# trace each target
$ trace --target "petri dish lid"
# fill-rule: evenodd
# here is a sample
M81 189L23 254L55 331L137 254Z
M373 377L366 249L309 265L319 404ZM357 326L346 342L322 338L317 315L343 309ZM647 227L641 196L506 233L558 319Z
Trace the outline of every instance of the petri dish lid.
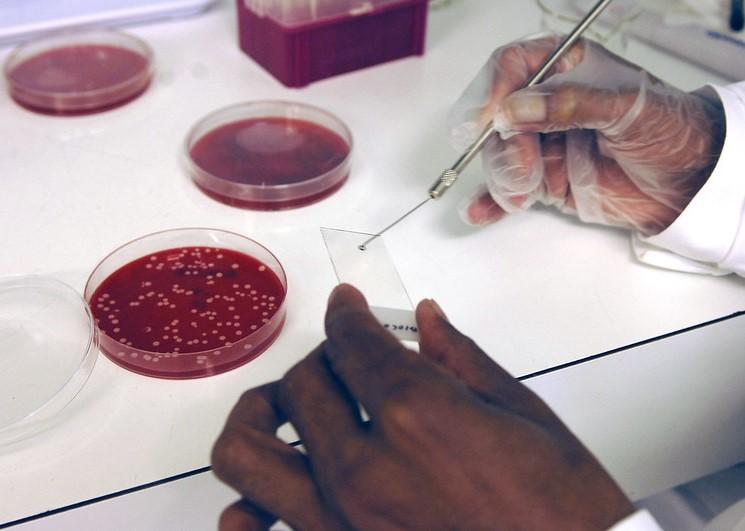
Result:
M34 111L48 114L71 115L97 112L121 105L135 98L145 91L152 77L152 51L145 42L128 34L108 29L90 29L82 31L55 33L21 45L12 52L5 63L4 72L11 97L22 106Z
M83 387L92 371L98 352L98 336L92 316L83 298L70 286L51 278L36 276L0 278L0 445L20 440L50 426L59 412L64 409Z
M269 100L243 103L217 110L201 119L188 133L184 148L187 169L196 186L209 197L228 205L257 210L283 210L309 205L327 197L340 189L349 176L353 143L351 132L341 120L332 114L315 106L294 102Z

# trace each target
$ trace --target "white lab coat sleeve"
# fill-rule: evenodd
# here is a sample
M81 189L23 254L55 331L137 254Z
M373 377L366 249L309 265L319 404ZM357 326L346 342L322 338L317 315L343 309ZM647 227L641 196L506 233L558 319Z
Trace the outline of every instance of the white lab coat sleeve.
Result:
M712 86L722 102L726 119L726 135L720 157L709 179L675 221L666 229L657 235L646 237L636 234L631 241L636 256L640 261L656 266L683 271L713 274L728 274L733 272L745 277L745 81L725 87Z
M636 512L613 525L608 531L663 531L662 529L656 521L647 510L640 510Z

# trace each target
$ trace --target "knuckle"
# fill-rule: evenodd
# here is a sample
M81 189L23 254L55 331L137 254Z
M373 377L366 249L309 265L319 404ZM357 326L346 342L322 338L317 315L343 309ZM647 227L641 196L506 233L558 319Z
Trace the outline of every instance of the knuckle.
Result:
M499 68L510 71L516 68L524 65L524 49L518 45L512 45L507 47L498 49L495 53L493 57Z
M473 360L475 355L478 359L488 359L489 357L473 339L461 333L453 335L448 344L444 345L444 356L449 360L455 362L462 360L466 357Z
M417 355L408 350L400 342L379 345L377 361L373 361L370 365L371 368L377 368L394 373L408 370L413 361L412 357Z
M454 339L455 348L459 351L482 352L481 348L478 345L472 338L466 335L459 333Z
M411 434L416 432L419 426L418 417L412 409L400 403L393 403L386 406L385 413L381 415L384 428L388 431Z
M305 372L303 362L300 362L289 369L280 381L279 388L280 395L292 394L297 388L299 384L303 381Z
M274 430L281 422L272 400L267 397L265 389L260 388L256 388L244 392L232 410L227 422L228 427L234 426L238 424L244 424L256 429L269 432Z
M374 331L379 333L380 328L379 324L367 309L363 310L358 308L346 308L336 312L326 320L326 329L328 338L334 341L348 344L359 340L361 336L368 335Z
M250 389L243 392L240 396L234 408L236 410L247 412L253 412L261 405L265 405L263 398L259 392L255 389Z
M242 406L253 404L255 400L256 393L255 389L249 389L242 392L239 398L237 405L239 407L244 407Z
M514 160L511 165L503 169L505 178L512 184L512 188L518 188L522 191L528 191L524 189L533 183L536 172L534 168L526 164L521 160Z
M238 447L240 443L235 435L230 430L225 430L219 437L212 448L211 457L211 462L213 471L219 478L224 479L228 476L236 457L240 451Z
M589 87L571 83L559 86L554 93L547 98L547 110L549 121L554 122L560 126L579 125L574 123L579 115L578 113L582 110L584 102L588 101L591 96Z
M477 344L468 336L463 333L450 322L442 322L442 330L443 334L440 340L440 346L442 349L455 354L470 350L480 350Z
M256 469L260 465L261 460L257 452L249 442L245 434L238 433L230 429L226 429L220 436L213 447L211 455L211 461L214 473L219 479L227 480L234 475L237 468L244 474Z
M254 522L247 522L248 516L238 508L236 502L223 510L220 515L218 521L218 530L225 531L239 529L259 529L253 526ZM252 525L252 527L248 527L248 525Z
M349 306L338 309L328 316L327 321L327 326L334 331L343 331L349 328L349 326L357 322L360 316L368 313L357 307Z
M346 345L355 341L355 339L368 325L369 314L355 308L341 310L334 313L334 315L327 317L325 326L328 339L334 343Z
M524 152L523 148L517 147L513 147L499 155L499 161L489 161L490 175L496 183L507 191L516 191L525 192L530 191L537 186L543 175L543 160L538 156L531 158L530 154Z
M570 68L579 65L583 60L587 49L590 45L590 41L583 37L580 37L570 49L567 54L566 60Z
M278 387L278 398L281 405L285 406L290 406L304 393L308 393L306 384L316 369L318 362L317 350L296 364L287 371L279 382Z
M420 387L408 380L404 380L394 385L387 393L385 400L381 405L379 411L379 416L383 425L387 429L391 429L402 432L411 433L418 431L420 424L421 412L423 400L423 393Z
M338 459L330 466L330 480L336 484L353 485L358 484L365 474L368 469L375 464L374 458L359 445L349 444L339 451Z

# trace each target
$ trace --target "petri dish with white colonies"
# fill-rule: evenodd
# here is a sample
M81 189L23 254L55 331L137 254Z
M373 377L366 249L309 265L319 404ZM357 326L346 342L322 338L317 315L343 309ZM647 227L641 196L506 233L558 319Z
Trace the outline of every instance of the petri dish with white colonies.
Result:
M99 112L122 105L136 98L146 90L152 78L152 50L144 41L125 33L108 29L90 29L52 34L21 45L10 54L4 66L4 72L10 95L21 106L40 113L59 115L75 115Z
M215 229L190 228L171 230L150 234L121 246L102 260L90 275L84 293L100 333L101 350L113 362L136 373L154 377L176 379L198 378L222 373L247 363L265 351L277 338L285 322L287 281L284 269L274 254L256 241L235 233Z
M228 205L256 210L284 210L312 204L329 196L341 188L349 176L353 143L350 131L340 119L325 110L305 104L282 101L258 101L235 105L215 111L198 122L187 135L185 150L187 169L196 186L209 197Z
M60 413L82 389L92 372L98 352L98 334L87 305L80 295L71 287L51 278L31 276L5 278L0 281L0 445L16 442L51 426Z

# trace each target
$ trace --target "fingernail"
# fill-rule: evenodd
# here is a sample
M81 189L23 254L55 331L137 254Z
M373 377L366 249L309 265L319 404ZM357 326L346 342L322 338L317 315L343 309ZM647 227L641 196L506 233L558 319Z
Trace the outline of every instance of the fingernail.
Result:
M466 224L476 227L482 227L491 224L504 216L504 211L492 200L487 188L481 185L471 197L461 201L458 206L458 212L459 216Z
M484 212L484 209L480 208L479 204L471 199L462 200L458 207L458 214L462 221L468 225L475 227L481 227L489 224L488 212Z
M505 99L503 103L503 109L509 121L513 124L518 124L537 123L545 121L547 114L546 101L543 95L539 94L514 94Z
M494 113L492 121L492 126L502 140L507 140L520 133L515 131L514 131L512 122L503 107L501 107Z
M509 119L506 114L504 108L499 108L494 114L492 120L492 126L495 131L499 134L502 139L505 139L509 134L511 124Z
M433 299L428 299L428 302L436 314L441 318L446 321L450 321L449 320L447 316L438 303Z

